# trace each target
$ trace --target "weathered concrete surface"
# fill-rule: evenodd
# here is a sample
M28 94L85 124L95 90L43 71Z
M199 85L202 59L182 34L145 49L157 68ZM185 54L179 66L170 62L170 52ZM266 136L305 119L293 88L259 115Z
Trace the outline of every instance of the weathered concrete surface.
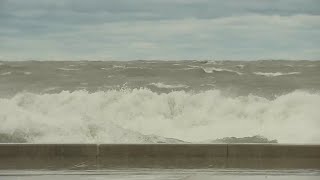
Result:
M228 144L228 168L241 168L270 169L285 169L289 168L308 169L320 169L320 145L293 145L271 144L261 144L257 145L247 144Z
M120 167L127 168L131 167L136 168L140 167L145 168L216 168L226 168L227 156L227 145L225 144L208 145L202 144L195 145L191 144L153 144L145 145L141 144L131 145L109 145L105 144L99 146L99 157L98 155L99 166L104 168L113 167Z
M0 169L57 169L64 168L68 169L91 168L95 168L97 163L96 161L97 149L97 145L79 144L70 144L66 145L54 144L0 144Z
M105 144L101 145L91 144L12 144L0 144L0 169L85 169L108 168L242 168L265 169L320 169L320 145L290 145L268 144Z

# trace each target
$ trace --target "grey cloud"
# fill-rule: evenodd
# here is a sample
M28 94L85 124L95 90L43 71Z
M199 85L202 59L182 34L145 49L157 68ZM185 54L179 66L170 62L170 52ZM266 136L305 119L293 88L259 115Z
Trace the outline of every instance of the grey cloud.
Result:
M165 0L16 0L0 0L0 56L14 59L21 58L73 58L77 59L102 57L120 59L152 59L156 58L169 59L189 59L213 57L228 59L282 58L290 58L294 57L312 59L320 58L319 46L320 12L320 0L314 0Z
M233 17L216 19L200 20L195 19L181 20L150 21L130 22L119 22L107 23L96 26L83 26L75 31L71 31L50 33L18 39L11 37L5 38L6 45L3 45L0 49L5 49L15 51L19 50L23 57L59 57L63 59L67 57L79 58L90 57L93 59L103 57L108 57L118 59L153 59L157 58L164 59L192 59L210 57L225 59L248 59L271 58L303 58L316 59L320 54L314 50L318 45L320 35L318 31L314 31L312 28L320 29L320 24L318 20L320 16L312 16L308 15L284 17L282 16L256 16ZM20 44L17 49L15 44Z
M140 20L165 19L206 18L213 18L230 16L251 14L276 15L286 15L305 14L320 15L320 2L317 0L265 0L261 1L253 0L227 0L223 1L217 0L187 0L183 1L177 0L166 1L160 0L89 0L66 0L62 1L44 0L2 0L1 6L2 16L13 17L25 19L32 18L42 20L46 19L52 21L66 21L80 23L84 15L88 17L82 21L90 19L96 21L120 21ZM101 15L105 19L99 18Z
M287 16L299 14L303 14L320 15L320 1L316 0L264 0L260 1L254 0L227 0L223 1L217 0L106 0L49 0L0 0L0 22L3 27L18 30L25 34L30 33L45 33L49 31L59 30L64 31L69 29L72 30L71 26L92 25L113 22L123 22L171 20L194 18L199 19L209 19L234 16L241 16L250 14L273 15L282 15Z

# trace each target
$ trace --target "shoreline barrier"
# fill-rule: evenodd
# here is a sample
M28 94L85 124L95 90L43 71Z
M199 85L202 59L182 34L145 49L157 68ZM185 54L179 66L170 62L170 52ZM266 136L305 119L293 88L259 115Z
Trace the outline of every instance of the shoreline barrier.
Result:
M276 144L0 144L0 169L99 169L136 168L175 168L179 169L184 168L198 169L203 168L223 168L221 169L234 168L267 169L320 169L320 145L298 145Z

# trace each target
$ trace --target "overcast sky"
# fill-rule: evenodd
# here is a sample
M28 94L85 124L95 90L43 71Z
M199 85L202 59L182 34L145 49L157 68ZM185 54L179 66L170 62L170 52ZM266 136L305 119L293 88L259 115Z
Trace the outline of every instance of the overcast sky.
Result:
M0 0L0 60L26 60L30 59L41 60L124 60L147 59L223 59L244 60L267 59L297 59L320 60L320 0Z

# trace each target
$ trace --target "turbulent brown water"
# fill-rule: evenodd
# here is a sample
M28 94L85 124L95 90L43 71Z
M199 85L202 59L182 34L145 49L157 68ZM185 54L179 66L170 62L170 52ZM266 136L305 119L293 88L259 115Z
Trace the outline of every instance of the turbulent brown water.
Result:
M273 61L144 61L110 62L77 61L41 62L37 61L15 62L0 62L0 142L40 142L51 143L72 142L131 143L175 143L184 142L199 143L222 142L275 142L274 139L281 143L320 143L320 110L320 61Z

